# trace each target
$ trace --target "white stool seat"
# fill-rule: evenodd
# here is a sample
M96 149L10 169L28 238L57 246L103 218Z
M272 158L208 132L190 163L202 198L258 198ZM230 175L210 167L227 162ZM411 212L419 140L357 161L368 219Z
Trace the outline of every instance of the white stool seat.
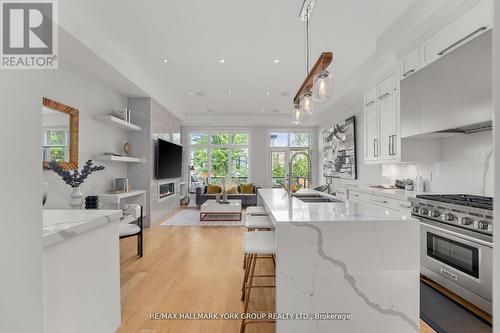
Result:
M274 231L253 231L245 233L245 254L275 254L276 250L275 241L275 235Z
M134 224L128 224L122 223L120 224L119 225L119 237L124 236L136 234L140 232L140 227Z
M245 214L248 215L268 215L268 213L265 207L263 206L250 206L246 208L246 210Z
M248 228L261 229L274 228L274 226L269 216L247 215L245 219L245 227Z

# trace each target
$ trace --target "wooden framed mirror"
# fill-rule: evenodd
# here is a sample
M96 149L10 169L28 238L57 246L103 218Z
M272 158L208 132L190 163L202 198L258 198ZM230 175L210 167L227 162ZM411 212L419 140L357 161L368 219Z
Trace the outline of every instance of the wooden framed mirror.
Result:
M79 110L69 106L44 97L42 104L42 127L43 131L42 140L42 164L44 168L49 168L49 161L57 161L63 169L70 170L78 169L79 126Z

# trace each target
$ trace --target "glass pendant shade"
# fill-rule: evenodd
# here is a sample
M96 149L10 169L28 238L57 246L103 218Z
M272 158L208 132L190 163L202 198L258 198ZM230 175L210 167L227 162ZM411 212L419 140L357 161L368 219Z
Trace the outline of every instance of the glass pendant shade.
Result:
M310 93L306 93L301 97L300 101L300 105L302 113L305 117L312 115L313 109L313 103L312 94Z
M321 103L330 100L332 96L333 92L332 76L326 69L315 76L313 83L313 97L314 101L321 102Z
M291 123L294 125L298 125L302 123L302 117L301 110L299 105L295 105L293 110L292 112L292 116Z

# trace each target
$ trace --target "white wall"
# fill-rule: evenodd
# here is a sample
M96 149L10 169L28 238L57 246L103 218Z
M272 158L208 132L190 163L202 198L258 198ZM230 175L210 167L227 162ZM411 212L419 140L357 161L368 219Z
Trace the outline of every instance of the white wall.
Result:
M93 159L94 155L110 152L123 153L123 145L127 140L126 131L104 124L93 119L93 115L102 115L127 106L127 98L111 87L101 82L94 77L79 69L73 64L66 62L61 65L59 70L50 71L46 73L42 90L43 96L78 109L80 118L79 129L79 170L87 159ZM127 164L116 162L104 162L94 161L95 164L104 165L107 169L91 174L80 188L84 196L91 194L106 192L112 189L114 177L127 177ZM70 187L65 184L55 173L49 170L43 170L44 181L49 183L48 188L48 197L45 208L69 208ZM26 85L31 89L37 88L34 82ZM40 99L39 113L42 110Z
M323 176L323 151L322 132L334 125L352 116L355 116L356 126L356 147L357 169L357 179L355 180L333 178L333 184L354 184L352 183L369 184L378 183L382 182L381 166L377 165L363 164L364 148L363 144L364 138L364 125L363 102L360 98L356 103L342 110L333 109L324 111L327 115L323 120L323 125L319 127L317 132L318 152L319 161L318 164L318 173L320 176L320 183L325 184L325 179Z
M42 114L40 105L42 98L41 88L44 81L44 71L2 70L0 74L0 96L1 106L0 137L2 144L0 170L0 209L1 213L0 224L2 228L0 235L0 260L2 267L0 271L0 332L22 333L29 332L37 333L42 332L43 324L42 313L42 240L41 236L42 194L42 174L40 156L41 124Z

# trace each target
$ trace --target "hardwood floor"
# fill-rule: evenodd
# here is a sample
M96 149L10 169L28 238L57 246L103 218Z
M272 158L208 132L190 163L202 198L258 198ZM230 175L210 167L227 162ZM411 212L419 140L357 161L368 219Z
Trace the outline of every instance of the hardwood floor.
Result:
M144 258L137 258L135 237L121 240L121 281L122 303L122 324L118 333L158 333L239 332L240 321L236 320L150 320L150 313L225 312L242 312L243 304L240 300L240 291L242 279L242 256L244 227L162 227L157 224L145 231L144 245L145 243ZM274 311L274 291L269 289L259 289L253 294L250 311L256 308L260 311ZM246 333L275 333L274 324L248 325ZM262 273L271 271L271 260L261 260L261 265L257 267ZM436 333L429 327L421 322L420 333Z

